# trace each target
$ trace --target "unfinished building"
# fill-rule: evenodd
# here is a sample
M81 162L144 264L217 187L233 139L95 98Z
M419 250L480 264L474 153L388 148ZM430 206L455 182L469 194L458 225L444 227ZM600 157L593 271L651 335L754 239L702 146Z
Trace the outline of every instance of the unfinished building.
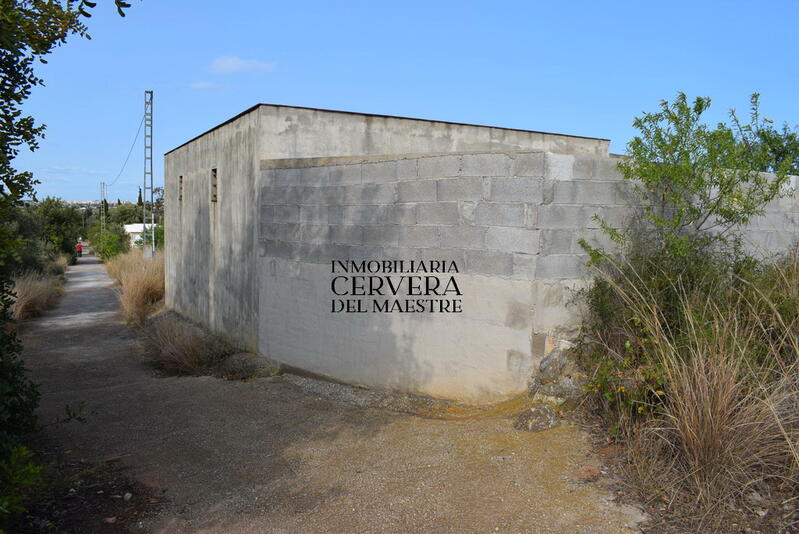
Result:
M234 340L239 345L289 366L344 382L474 403L495 402L524 392L542 359L558 341L572 336L579 313L570 303L571 292L584 284L587 273L579 238L601 244L605 240L592 215L620 224L631 211L629 188L618 173L608 140L511 129L263 104L254 107L165 154L166 241L166 306ZM764 216L753 222L748 234L754 242L771 251L786 247L796 237L798 202L793 198L775 201Z

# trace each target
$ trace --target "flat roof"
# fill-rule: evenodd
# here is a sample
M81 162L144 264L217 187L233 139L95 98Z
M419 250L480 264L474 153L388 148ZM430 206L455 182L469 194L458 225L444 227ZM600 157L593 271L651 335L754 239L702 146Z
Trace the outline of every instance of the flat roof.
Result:
M163 154L168 154L183 147L225 125L238 119L262 106L280 107L294 109L314 111L371 117L383 118L418 121L459 126L466 126L532 133L583 139L606 141L610 139L594 137L574 135L506 127L467 123L399 116L328 109L267 103L258 103L225 121L203 132L180 145Z

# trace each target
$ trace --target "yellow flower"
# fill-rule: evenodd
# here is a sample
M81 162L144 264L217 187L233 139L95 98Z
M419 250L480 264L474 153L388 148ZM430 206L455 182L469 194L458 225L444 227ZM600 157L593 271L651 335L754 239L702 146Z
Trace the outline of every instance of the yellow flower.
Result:
M618 392L624 393L625 391L626 393L626 388L625 386L621 386L618 388Z
M665 392L661 390L656 390L655 393L656 395L660 396L665 394Z
M640 414L644 412L645 411L645 407L643 406L639 406L637 409L638 413Z

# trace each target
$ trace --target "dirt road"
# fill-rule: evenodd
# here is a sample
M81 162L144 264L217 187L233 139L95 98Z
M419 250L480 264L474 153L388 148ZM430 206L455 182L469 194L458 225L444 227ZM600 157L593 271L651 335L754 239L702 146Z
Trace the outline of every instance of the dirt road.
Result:
M41 416L44 423L64 415L64 405L85 402L87 423L46 426L44 438L91 462L119 456L130 474L144 484L164 489L167 502L158 514L143 521L135 530L144 532L293 533L333 532L516 533L633 532L642 517L635 508L615 504L602 481L582 482L578 473L599 463L589 452L585 433L568 425L536 434L514 430L510 419L500 417L453 421L429 419L326 399L288 376L239 382L206 377L161 378L141 362L135 332L123 325L111 281L92 255L69 269L65 295L57 309L24 327L25 359L42 391Z

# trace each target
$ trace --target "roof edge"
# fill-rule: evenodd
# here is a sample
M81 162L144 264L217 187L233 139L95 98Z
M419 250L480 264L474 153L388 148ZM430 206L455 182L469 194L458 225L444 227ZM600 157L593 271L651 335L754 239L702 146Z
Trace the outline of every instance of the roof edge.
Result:
M408 120L452 125L459 126L465 126L531 133L554 136L603 141L610 142L610 139L595 137L575 135L533 130L470 123L466 123L411 117L359 112L308 107L266 103L258 103L217 125L201 133L178 146L164 153L165 156L226 125L263 106L268 106L278 108L282 107L285 108L332 113L338 113L342 114L381 118Z

